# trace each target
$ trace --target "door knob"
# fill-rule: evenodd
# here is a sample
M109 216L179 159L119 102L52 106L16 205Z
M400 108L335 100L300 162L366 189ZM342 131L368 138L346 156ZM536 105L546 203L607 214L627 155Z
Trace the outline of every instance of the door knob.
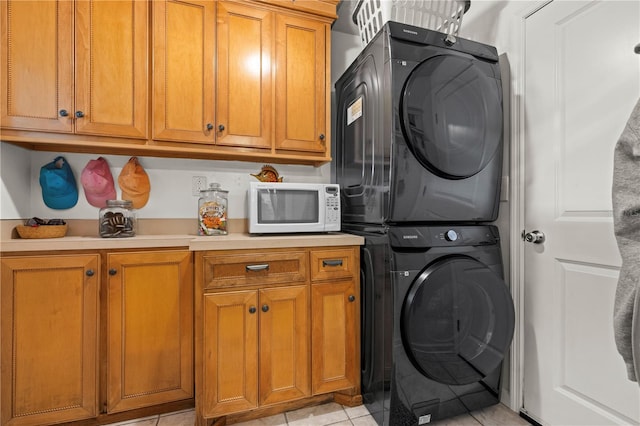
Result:
M535 244L540 244L544 242L545 240L545 236L543 232L536 230L526 233L523 232L523 239L527 242Z

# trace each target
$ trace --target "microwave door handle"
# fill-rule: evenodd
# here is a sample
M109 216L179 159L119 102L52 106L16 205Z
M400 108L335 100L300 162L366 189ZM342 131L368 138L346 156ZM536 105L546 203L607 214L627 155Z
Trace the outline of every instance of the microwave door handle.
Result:
M268 271L269 269L269 264L256 264L254 265L246 265L246 267L245 267L247 272L252 271L256 272L257 271L262 271L264 270Z

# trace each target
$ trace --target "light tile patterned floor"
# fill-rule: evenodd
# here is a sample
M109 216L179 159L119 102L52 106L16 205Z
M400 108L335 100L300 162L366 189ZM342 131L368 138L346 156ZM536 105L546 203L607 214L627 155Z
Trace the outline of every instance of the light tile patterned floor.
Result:
M368 411L365 406L348 407L332 402L259 419L236 424L236 426L338 426L378 426ZM525 420L502 404L494 406L478 411L433 423L430 425L445 426L496 426L529 425ZM194 426L195 416L193 409L160 415L114 424L112 426Z

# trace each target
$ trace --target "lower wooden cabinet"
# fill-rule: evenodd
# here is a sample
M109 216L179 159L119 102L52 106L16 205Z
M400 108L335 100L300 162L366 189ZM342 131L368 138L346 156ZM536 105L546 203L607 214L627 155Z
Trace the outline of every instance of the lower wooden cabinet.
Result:
M265 289L204 294L203 306L203 347L207 348L203 360L203 397L206 417L214 417L219 415L248 410L261 406L301 398L310 395L309 362L309 333L308 286L291 286Z
M96 254L78 255L2 257L1 262L0 298L1 310L0 337L2 344L0 352L1 379L0 424L5 425L42 425L91 418L98 415L98 339L100 256Z
M166 251L107 254L107 412L111 413L185 399L193 398L193 267L190 251Z
M64 255L1 255L0 306L1 312L0 333L1 341L0 358L1 372L0 425L43 425L89 419L117 412L193 398L193 270L192 253L187 250L160 250L121 252L86 252Z
M360 294L354 281L341 281L336 283L312 284L312 345L314 349L312 371L313 394L317 394L350 388L357 389L359 385L360 363L359 331L352 325L358 323Z
M266 253L256 250L235 250L198 252L195 259L196 303L196 408L197 424L206 424L205 420L251 411L278 412L278 403L285 409L290 402L329 393L339 392L345 396L343 402L358 401L360 392L359 247L341 247L328 249L300 248L270 250Z
M332 247L312 250L310 254L312 305L312 339L313 355L312 372L313 394L319 394L346 389L350 389L355 394L360 392L360 330L359 321L360 317L359 256L359 249L351 247Z

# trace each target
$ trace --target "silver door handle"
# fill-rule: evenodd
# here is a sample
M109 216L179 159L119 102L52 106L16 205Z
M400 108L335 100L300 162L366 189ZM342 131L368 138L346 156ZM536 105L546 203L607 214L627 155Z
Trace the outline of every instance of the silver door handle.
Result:
M543 232L536 230L526 233L523 232L523 239L527 242L535 244L540 244L544 242L545 240L545 236Z

